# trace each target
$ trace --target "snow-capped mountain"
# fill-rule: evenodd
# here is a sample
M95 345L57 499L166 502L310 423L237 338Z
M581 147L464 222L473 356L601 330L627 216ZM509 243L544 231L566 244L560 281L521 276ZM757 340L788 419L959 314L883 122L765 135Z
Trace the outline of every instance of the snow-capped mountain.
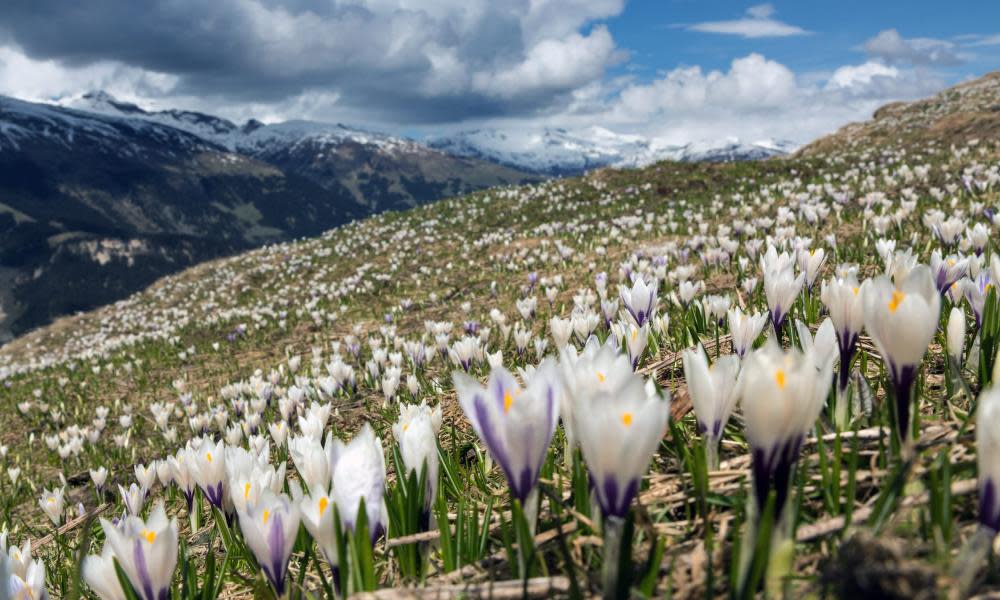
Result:
M401 156L439 152L455 157L478 159L533 173L558 176L578 174L594 168L609 167L640 167L660 160L720 162L763 159L790 153L797 145L787 141L766 140L748 143L735 138L701 141L684 144L671 144L659 139L620 133L596 126L574 130L547 128L538 130L487 128L460 131L451 135L435 137L422 143L409 139L340 124L301 121L267 124L254 120L238 125L228 120L196 112L179 110L147 111L133 104L120 101L103 92L93 92L63 101L65 105L97 113L141 119L181 129L234 151L258 157L297 155L302 159L304 150L315 157L328 156L344 144L358 145L376 152Z
M455 155L479 158L534 172L556 175L573 174L599 167L639 167L661 160L670 160L690 162L707 161L713 162L761 159L786 154L797 146L791 142L770 140L751 143L746 143L734 138L720 141L695 142L681 145L672 144L638 135L617 133L597 126L574 131L558 128L548 128L540 130L516 130L482 129L462 131L452 135L430 139L429 144L433 147Z
M272 152L278 147L288 148L304 144L331 147L349 143L371 146L385 152L405 152L430 151L427 147L412 140L339 124L299 120L270 124L266 124L252 118L242 125L238 125L226 119L198 112L174 109L158 111L145 110L134 104L118 100L106 92L98 91L60 100L60 105L78 110L110 116L126 117L173 127L190 133L235 152L250 154Z

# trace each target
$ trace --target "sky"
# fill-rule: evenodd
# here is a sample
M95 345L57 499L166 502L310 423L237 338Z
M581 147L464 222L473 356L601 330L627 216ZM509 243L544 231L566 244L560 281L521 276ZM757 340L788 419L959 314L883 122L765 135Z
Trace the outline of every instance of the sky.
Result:
M601 128L677 143L735 138L747 141L778 139L803 143L851 121L863 120L883 103L926 96L948 86L1000 68L1000 2L956 0L744 2L691 0L148 0L5 0L0 19L0 94L38 101L61 101L97 89L150 109L183 108L215 114L240 122L252 117L269 122L297 119L340 122L419 138L479 127L531 130L544 127Z

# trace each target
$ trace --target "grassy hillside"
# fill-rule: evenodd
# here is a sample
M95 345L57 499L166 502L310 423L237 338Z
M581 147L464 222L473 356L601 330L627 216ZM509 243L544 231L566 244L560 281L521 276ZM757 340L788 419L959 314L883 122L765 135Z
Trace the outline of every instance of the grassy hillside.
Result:
M625 384L598 404L586 404L613 373L588 370L572 359L593 332L596 343L645 344L633 373L613 371L623 382L653 381L669 400L649 400L650 414L669 411L671 423L655 433L648 469L638 449L627 465L644 475L627 515L618 581L635 595L687 597L771 595L908 598L1000 590L995 572L982 569L992 536L977 485L977 443L976 397L988 397L1000 338L1000 304L991 288L1000 272L992 220L1000 203L997 136L988 128L969 133L1000 95L993 75L919 103L883 109L876 119L811 145L793 158L734 164L657 164L641 170L600 170L581 178L490 190L353 223L314 238L276 245L190 268L112 306L57 322L0 348L0 408L9 425L0 431L7 467L19 469L16 484L4 479L2 514L11 542L33 539L32 553L46 564L50 594L69 595L77 580L75 555L99 553L104 533L95 518L122 514L125 504L112 483L134 483L136 465L164 459L186 446L201 452L205 437L255 449L271 440L267 465L288 470L276 490L296 498L296 486L314 481L292 451L319 419L321 432L350 441L369 424L382 441L387 472L388 534L373 547L345 533L339 564L349 591L416 586L444 596L616 596L606 580L616 521L604 505L600 460L611 460L656 420L612 412L639 392ZM471 377L484 383L499 362L526 382L553 383L563 415L540 470L537 524L511 499L503 455L492 461L456 396L453 376L468 349ZM177 519L187 560L174 581L211 569L226 597L265 596L271 592L253 557L252 535L235 508L230 522L201 499L191 512L176 487L155 483L142 514L160 500ZM407 428L393 429L404 403L441 406L434 523L425 533L416 482L398 476L403 463L395 449ZM681 353L701 342L711 362L741 369L734 416L720 422L719 464L711 468L710 418L695 408ZM833 376L840 355L825 321L832 302L820 290L845 274L843 264L855 265L867 325L846 368L849 396L839 398ZM335 574L303 529L291 555L290 594L330 595ZM757 350L735 359L729 306L766 318L782 288L793 288L801 273L803 287L779 311L789 315L777 333L769 324L749 340ZM620 284L632 289L634 277L656 284L657 318L644 325L626 314ZM912 428L899 429L902 387L892 385L902 353L929 348L914 367ZM42 489L65 487L61 534L38 541L55 529L38 505ZM762 466L761 430L777 438L788 481ZM334 473L331 497L379 476L376 464L352 473ZM923 295L917 262L946 270L944 294ZM955 330L964 343L953 369L945 343L953 306L966 318ZM816 418L795 424L814 389L821 393ZM97 494L87 471L103 465L111 472L103 492ZM523 398L536 398L530 389L500 398L504 415ZM531 369L547 355L560 362L557 375ZM559 348L562 319L570 319L572 349ZM586 431L606 435L595 456ZM566 437L566 422L574 426L582 453ZM337 499L341 517L357 505ZM605 420L588 422L587 405ZM987 412L988 432L1000 426Z

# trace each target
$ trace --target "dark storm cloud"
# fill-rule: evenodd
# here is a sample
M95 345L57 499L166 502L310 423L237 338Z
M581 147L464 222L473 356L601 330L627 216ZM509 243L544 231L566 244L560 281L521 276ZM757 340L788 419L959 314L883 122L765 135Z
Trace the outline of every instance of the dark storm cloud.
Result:
M271 104L307 94L335 94L342 105L396 119L436 120L532 112L559 103L568 93L603 76L605 66L617 59L614 43L605 29L589 25L592 20L615 14L622 8L618 0L576 3L562 0L538 3L477 0L434 2L359 0L352 2L292 0L97 0L76 3L57 0L8 0L0 14L0 39L10 39L29 56L79 67L106 60L179 77L173 93Z

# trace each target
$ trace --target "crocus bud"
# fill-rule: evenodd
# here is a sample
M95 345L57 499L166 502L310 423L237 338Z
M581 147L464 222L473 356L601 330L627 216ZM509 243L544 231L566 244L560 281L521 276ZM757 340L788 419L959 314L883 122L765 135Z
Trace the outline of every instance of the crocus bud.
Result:
M442 414L440 406L432 410L424 402L419 405L401 404L399 419L392 429L400 449L401 458L408 473L415 472L419 480L421 469L427 468L426 480L424 510L428 512L436 495L439 465L437 438L442 423Z
M961 365L965 341L966 321L964 310L956 306L951 309L947 326L947 343L949 355L955 360L957 364Z

